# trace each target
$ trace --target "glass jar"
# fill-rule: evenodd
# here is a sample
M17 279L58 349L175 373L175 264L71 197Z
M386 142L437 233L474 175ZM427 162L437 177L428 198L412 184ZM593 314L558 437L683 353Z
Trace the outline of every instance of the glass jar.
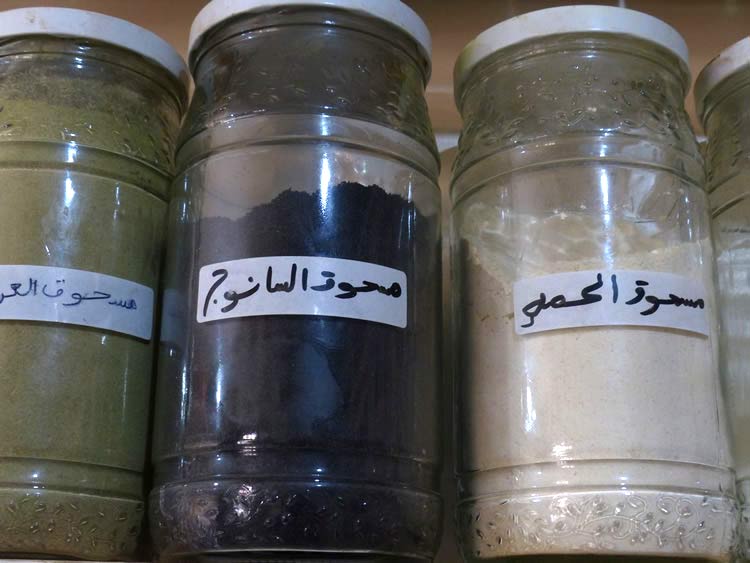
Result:
M143 513L143 474L147 445L152 366L155 350L152 340L154 295L158 285L174 144L186 99L187 71L179 55L154 34L122 20L84 11L46 8L13 10L0 14L0 207L0 356L0 530L0 553L100 559L134 557Z
M750 295L748 291L750 276L750 151L750 109L747 105L747 96L750 91L750 38L745 38L724 51L703 70L696 83L697 111L703 122L708 139L707 156L709 200L713 214L713 231L718 273L719 308L722 328L720 365L729 416L738 492L742 513L741 523L742 551L745 559L750 559L750 446L747 437L750 427L750 327Z
M682 102L689 82L686 44L672 28L648 15L613 7L576 6L549 9L508 20L483 33L465 49L456 68L456 99L465 121L453 182L452 241L456 334L460 349L456 366L459 419L459 532L465 557L472 562L521 555L635 555L728 560L735 536L734 487L718 378L712 254L702 160Z
M302 552L328 561L354 553L426 559L434 554L440 533L438 396L439 392L440 226L437 153L423 95L429 72L429 35L420 18L398 0L374 3L326 2L213 2L195 19L190 59L197 88L183 130L171 209L154 442L155 487L152 493L152 532L162 557L185 558L219 552L243 552L243 560Z

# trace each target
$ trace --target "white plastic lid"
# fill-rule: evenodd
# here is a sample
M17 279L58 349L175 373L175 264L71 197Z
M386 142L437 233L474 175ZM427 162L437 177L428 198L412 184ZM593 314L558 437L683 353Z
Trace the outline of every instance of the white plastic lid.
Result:
M177 51L167 42L152 32L125 20L95 12L67 8L45 7L16 9L0 12L0 39L28 35L48 35L89 39L121 47L143 56L167 70L173 75L187 88L190 80L186 64Z
M504 21L488 29L480 34L464 48L455 66L454 77L456 92L458 92L471 71L478 63L499 50L531 39L560 34L594 32L630 35L634 37L655 43L671 51L688 66L688 50L686 42L675 29L659 19L644 13L628 9L610 6L586 5L576 5L550 8L527 13Z
M288 6L304 6L338 8L361 13L389 23L403 30L417 42L428 62L431 61L431 37L427 26L415 11L399 0L231 0L212 0L198 14L191 27L189 43L189 57L193 57L193 52L207 32L224 21L237 15Z
M750 37L746 37L724 50L703 69L697 78L694 91L696 104L696 113L702 121L704 115L706 98L718 84L736 72L750 66Z

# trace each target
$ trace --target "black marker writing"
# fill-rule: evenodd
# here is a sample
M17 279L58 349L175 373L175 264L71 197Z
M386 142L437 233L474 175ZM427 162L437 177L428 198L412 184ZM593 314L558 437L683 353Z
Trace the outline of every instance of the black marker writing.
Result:
M228 291L224 293L224 299L231 303L220 310L225 313L230 311L235 308L240 301L254 295L260 288L260 283L256 283L254 286L244 292ZM252 284L254 280L253 277L248 277L248 282Z
M613 299L613 303L617 303L619 295L619 290L617 282L617 275L612 273L611 278L612 289Z
M135 298L130 298L96 289L87 291L86 285L87 281L96 288L102 283L100 279L83 279L78 281L79 285L69 284L73 287L68 288L64 278L50 280L40 279L36 277L30 277L20 281L7 282L7 286L10 290L0 291L0 311L5 307L20 309L30 306L34 312L39 311L40 319L46 314L38 309L39 305L47 307L54 307L59 306L73 310L79 307L87 307L87 314L92 310L88 307L94 307L102 305L115 307L127 311L138 311L138 304ZM67 288L73 291L67 292Z
M653 273L653 280L645 271L631 274L627 272L607 273L608 284L603 283L604 273L582 272L554 276L533 292L539 291L538 297L523 305L518 313L519 328L527 329L535 326L534 331L575 326L596 326L610 324L645 324L636 318L657 315L658 320L648 323L660 326L690 327L692 331L699 320L696 316L689 320L685 317L658 313L666 307L703 310L706 306L704 299L693 296L684 297L685 293L703 292L688 280L681 281L668 274ZM595 273L597 281L580 290L580 298L571 299L566 296L572 280L585 280ZM554 313L547 319L546 311L591 305L599 302L603 304L594 311L590 309L573 314L559 315L556 322ZM563 284L559 291L549 291L548 284L557 282ZM630 286L627 300L619 300L626 286ZM547 324L537 328L539 315L545 316Z
M225 269L219 269L212 272L212 277L216 278L216 280L212 285L207 294L204 302L203 313L203 317L207 316L209 306L213 297L214 293L222 283L226 280L230 273ZM213 303L218 303L215 299Z
M108 304L114 306L123 308L129 310L137 310L137 305L136 300L132 299L124 300L113 300L108 302Z
M231 274L228 269L220 268L210 273L213 280L203 301L202 314L206 318L212 305L219 305L221 313L229 313L237 307L242 300L250 298L263 291L268 295L279 294L290 294L297 291L305 294L309 291L323 293L338 289L339 293L333 296L338 299L352 299L361 294L374 293L398 299L403 295L402 285L395 281L389 285L382 285L373 281L365 280L358 284L348 281L336 282L336 272L328 270L321 270L318 278L322 283L310 285L310 269L305 267L300 270L298 263L292 263L286 280L278 280L278 273L272 265L265 268L265 283L255 282L253 275L246 278L251 285L241 289L228 286ZM299 272L300 285L297 284ZM221 301L216 295L222 295Z
M42 291L43 295L50 298L56 298L62 296L64 292L64 290L62 287L58 288L56 292L52 294L47 293L47 290L48 284L44 284ZM56 280L56 283L60 284L61 283L65 283L64 279L60 280Z
M661 299L654 296L648 296L644 299L653 306L648 309L639 313L644 316L652 315L658 311L659 307L663 305L672 305L678 307L683 306L693 308L703 309L705 304L703 299L697 299L693 300L680 297L670 293L668 299Z
M604 286L601 272L596 277L596 282L583 288L580 293L582 299L568 301L562 294L556 296L547 301L545 293L540 293L539 298L532 301L522 308L522 312L527 316L529 320L527 324L521 325L523 329L534 326L535 319L543 310L583 306L601 301L603 299L601 295L594 293Z
M91 295L87 294L82 294L79 292L75 292L71 294L71 298L75 301L72 303L63 303L62 305L67 307L80 305L82 301L102 300L106 300L112 298L111 294L99 291L94 291Z
M670 305L678 307L683 306L691 308L703 309L705 304L703 299L689 299L680 297L672 293L669 294L669 298L663 299L653 295L647 295L645 288L650 284L644 280L636 280L635 297L626 302L627 305L635 305L643 301L651 305L650 307L640 312L640 315L647 316L655 314L662 305Z
M637 280L636 282L635 297L634 297L626 302L627 305L634 305L638 303L644 299L645 295L645 289L642 288L649 285L646 281L642 280Z
M327 278L324 284L310 287L310 289L316 291L328 291L334 288L336 284L333 278L334 278L336 274L328 271L324 271L320 273L322 277Z
M273 284L273 267L269 266L267 270L266 283L266 289L268 293L284 292L291 293L294 289L296 284L297 268L297 264L293 264L291 268L290 281Z

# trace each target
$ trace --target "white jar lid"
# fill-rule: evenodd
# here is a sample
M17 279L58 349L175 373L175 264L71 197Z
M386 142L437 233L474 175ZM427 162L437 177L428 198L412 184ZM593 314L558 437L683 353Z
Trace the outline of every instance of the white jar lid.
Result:
M176 50L167 42L152 32L125 20L95 12L66 8L44 7L22 8L0 12L0 38L8 38L29 35L47 35L87 39L106 43L126 49L144 57L162 67L173 75L188 89L190 76L185 62Z
M697 79L694 90L696 105L696 112L700 119L704 118L705 101L712 90L721 82L736 72L750 66L750 37L746 37L724 50L703 68Z
M212 0L198 14L191 27L189 43L189 57L192 57L194 50L208 31L228 19L241 14L288 6L303 6L337 8L364 14L390 23L408 34L417 42L428 62L431 62L431 37L427 26L415 11L399 0L231 0Z
M675 29L659 19L638 11L610 6L586 5L576 5L550 8L527 13L501 22L481 33L464 48L455 66L454 77L456 92L458 92L471 71L478 63L501 49L532 39L561 34L595 32L628 35L657 44L671 51L688 66L688 49L684 39Z

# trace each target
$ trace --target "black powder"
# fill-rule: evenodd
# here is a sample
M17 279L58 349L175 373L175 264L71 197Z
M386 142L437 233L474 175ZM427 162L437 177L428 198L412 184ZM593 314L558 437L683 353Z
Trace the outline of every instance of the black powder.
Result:
M298 316L247 317L200 324L195 322L196 286L190 284L189 343L176 369L190 372L187 405L171 419L182 421L180 455L157 466L157 483L161 486L152 497L157 541L185 553L224 550L261 549L271 552L289 549L391 552L395 555L430 555L440 534L440 505L437 493L439 446L439 313L440 277L437 216L422 216L412 202L377 187L345 182L325 191L309 192L286 190L269 203L256 207L241 219L211 218L199 221L186 236L197 250L189 264L192 272L207 264L253 257L280 256L321 256L373 263L406 272L408 292L408 326L404 329L368 321L330 317Z

